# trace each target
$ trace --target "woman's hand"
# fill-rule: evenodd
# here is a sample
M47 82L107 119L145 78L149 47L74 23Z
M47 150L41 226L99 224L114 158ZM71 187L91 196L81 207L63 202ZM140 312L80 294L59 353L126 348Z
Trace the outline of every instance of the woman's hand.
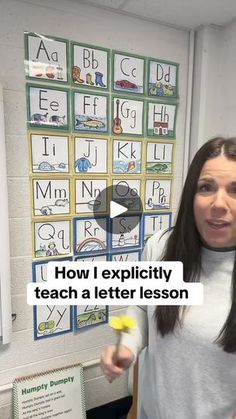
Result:
M101 367L103 372L107 379L110 383L116 378L122 375L124 371L128 369L134 360L134 356L133 352L123 345L119 345L118 351L116 345L109 345L103 352L101 356Z

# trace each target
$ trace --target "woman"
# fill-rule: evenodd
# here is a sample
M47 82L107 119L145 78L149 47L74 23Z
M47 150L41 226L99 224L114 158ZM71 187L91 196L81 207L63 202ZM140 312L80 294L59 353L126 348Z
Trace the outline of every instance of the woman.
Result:
M119 353L115 354L115 346L109 346L102 355L102 367L109 382L121 375L132 363L142 348L146 347L142 364L139 395L141 399L140 419L233 419L236 412L236 138L216 138L204 144L194 158L190 167L183 191L175 227L167 232L159 232L148 241L144 253L144 260L182 261L184 266L184 279L189 282L200 281L204 284L204 305L181 308L177 306L141 307L130 307L127 314L136 318L138 326L132 333L123 335Z

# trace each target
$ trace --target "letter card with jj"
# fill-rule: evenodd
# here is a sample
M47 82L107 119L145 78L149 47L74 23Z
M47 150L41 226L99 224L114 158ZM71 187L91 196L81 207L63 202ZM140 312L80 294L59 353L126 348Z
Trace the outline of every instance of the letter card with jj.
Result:
M105 138L81 137L75 137L75 151L74 166L76 175L83 175L88 173L97 174L108 174L108 140Z

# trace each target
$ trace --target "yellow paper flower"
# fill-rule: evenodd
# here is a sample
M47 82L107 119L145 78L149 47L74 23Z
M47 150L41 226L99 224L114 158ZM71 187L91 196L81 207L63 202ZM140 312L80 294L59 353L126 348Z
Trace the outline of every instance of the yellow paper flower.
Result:
M122 331L123 325L122 326L122 321L120 317L111 317L109 321L109 325L115 330L118 331Z
M109 323L112 328L118 332L128 332L136 328L136 320L133 318L129 316L122 316L118 317L111 317Z
M128 330L132 330L136 328L136 320L133 318L129 316L122 316L122 321L124 329Z

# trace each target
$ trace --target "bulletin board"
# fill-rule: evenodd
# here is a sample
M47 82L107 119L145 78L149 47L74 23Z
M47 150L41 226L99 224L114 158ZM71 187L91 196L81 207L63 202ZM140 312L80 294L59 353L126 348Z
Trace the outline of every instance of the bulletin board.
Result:
M165 61L160 58L147 57L58 38L27 32L25 36L25 64L30 170L32 217L33 281L46 281L46 267L49 260L78 260L88 262L95 260L135 261L140 260L142 250L148 238L157 231L171 225L173 170L179 97L178 88L179 63ZM108 321L108 308L104 306L81 306L75 307L39 306L34 308L34 335L36 340L99 325ZM110 220L108 198L99 201L100 192L113 185L115 189L119 185L127 187L127 196L122 197L131 212ZM142 213L133 204L135 195L141 198L143 209ZM100 219L98 224L93 212L95 204ZM130 229L133 220L136 225L134 229Z

